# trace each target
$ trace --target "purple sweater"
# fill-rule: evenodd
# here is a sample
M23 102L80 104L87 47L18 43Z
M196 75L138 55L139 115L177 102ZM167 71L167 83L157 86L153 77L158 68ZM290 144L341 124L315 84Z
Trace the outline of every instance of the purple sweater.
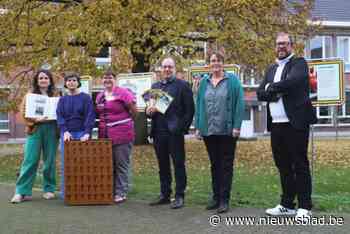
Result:
M85 135L87 133L91 135L91 132L95 124L95 113L92 98L87 94L82 92L77 95L70 95L62 96L59 100L56 111L57 115L57 123L62 133L66 131L70 132L79 132L83 131Z

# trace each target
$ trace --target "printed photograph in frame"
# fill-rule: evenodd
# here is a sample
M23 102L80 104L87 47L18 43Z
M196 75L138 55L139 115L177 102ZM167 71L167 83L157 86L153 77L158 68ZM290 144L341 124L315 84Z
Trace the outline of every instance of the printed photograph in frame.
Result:
M310 93L310 97L314 106L332 106L341 105L345 102L344 75L344 62L340 59L331 59L327 60L308 60L309 73L308 80L309 78Z
M200 80L206 75L209 73L209 66L207 65L205 66L194 66L189 69L189 76L188 80L189 82L192 86L192 90L196 93L199 85ZM240 68L238 65L234 64L225 64L224 67L225 72L232 73L238 77L239 77Z
M137 73L119 74L117 77L117 82L119 87L127 88L128 89L135 95L136 99L136 104L138 111L142 111L146 108L146 104L143 99L142 96L143 93L151 88L152 83L155 79L155 73L151 72L149 73Z

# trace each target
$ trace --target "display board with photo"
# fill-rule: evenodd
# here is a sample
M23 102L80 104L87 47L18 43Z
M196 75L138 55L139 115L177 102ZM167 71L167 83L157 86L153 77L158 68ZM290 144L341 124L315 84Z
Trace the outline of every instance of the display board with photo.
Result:
M117 77L118 86L121 87L129 89L136 97L136 104L137 108L139 111L143 111L146 107L146 102L145 104L143 97L142 99L142 94L146 91L150 89L155 78L155 73L149 72L151 73L137 73L119 74Z
M25 117L28 118L46 118L49 120L56 120L56 111L59 98L60 97L49 97L44 95L34 94L27 94L26 98L26 102Z
M344 88L344 65L342 59L334 59L330 60L308 60L309 73L308 80L309 78L310 93L310 97L314 106L323 106L342 105L345 99Z
M206 75L209 74L209 66L194 66L189 69L189 81L192 85L193 92L196 93L199 85L200 80ZM231 73L235 75L239 78L240 67L238 65L234 64L225 64L224 67L225 72Z

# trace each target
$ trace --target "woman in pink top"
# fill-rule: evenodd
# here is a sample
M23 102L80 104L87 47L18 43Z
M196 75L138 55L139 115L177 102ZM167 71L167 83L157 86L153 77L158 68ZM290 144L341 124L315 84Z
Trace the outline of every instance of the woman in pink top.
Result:
M103 76L102 79L105 90L103 92L99 93L96 99L96 110L99 116L99 138L108 138L112 140L113 146L112 150L113 154L114 180L114 199L116 203L120 203L126 200L128 189L128 175L130 164L130 156L133 143L135 137L134 124L134 119L137 113L135 96L127 89L116 86L115 81L115 75L111 70L107 70Z

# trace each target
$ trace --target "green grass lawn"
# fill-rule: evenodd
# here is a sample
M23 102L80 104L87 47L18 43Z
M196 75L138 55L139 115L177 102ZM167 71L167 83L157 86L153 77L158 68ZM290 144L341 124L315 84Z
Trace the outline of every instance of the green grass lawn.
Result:
M260 141L243 142L239 142L235 159L234 180L232 188L231 200L232 206L247 207L256 207L263 208L274 206L279 202L280 192L279 178L275 167L272 160L271 152L268 140L258 140ZM350 212L350 144L345 140L332 141L334 140L322 141L316 141L316 160L314 166L313 189L313 195L314 209L317 210L331 212ZM210 181L209 163L203 142L193 140L186 143L187 159L188 185L186 193L186 205L205 206L211 190ZM130 199L144 200L151 201L159 195L159 187L158 170L152 146L147 145L145 146L135 146L133 152L133 183L132 190L129 195ZM15 183L15 179L22 155L16 152L16 154L0 157L0 182L7 183ZM39 173L35 186L40 188L42 180Z

